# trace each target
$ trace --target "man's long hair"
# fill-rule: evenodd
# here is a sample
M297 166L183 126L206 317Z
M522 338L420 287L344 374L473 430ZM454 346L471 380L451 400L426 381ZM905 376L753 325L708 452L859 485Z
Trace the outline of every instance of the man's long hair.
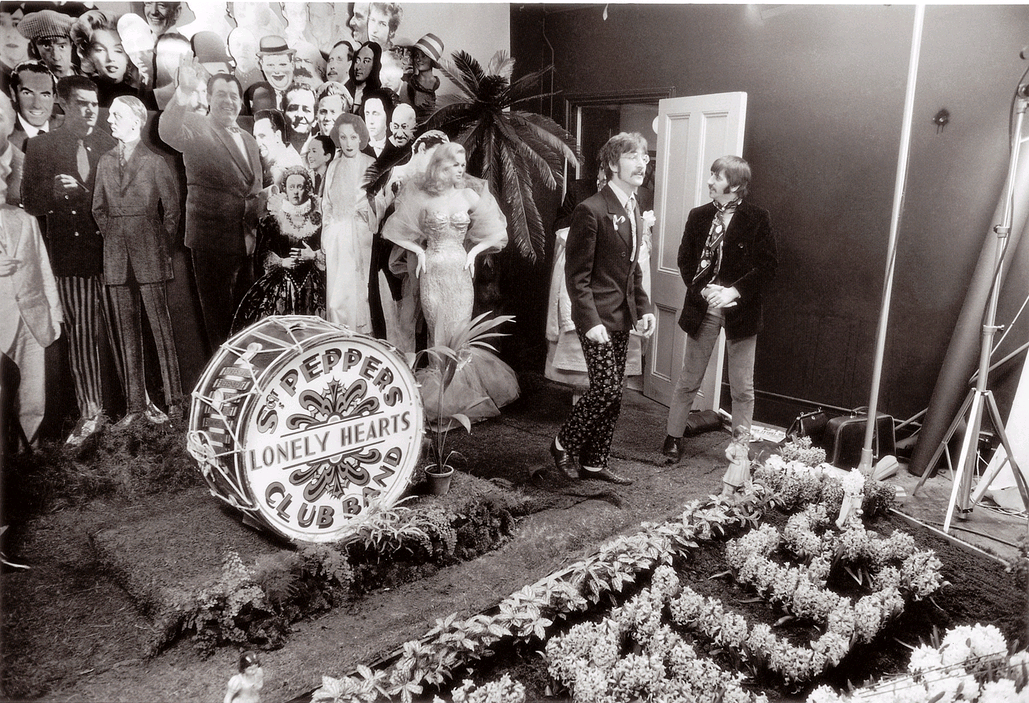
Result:
M598 160L602 166L608 181L613 175L612 165L617 164L621 156L626 153L634 153L640 151L647 152L647 140L639 133L632 133L622 132L611 137L599 151Z

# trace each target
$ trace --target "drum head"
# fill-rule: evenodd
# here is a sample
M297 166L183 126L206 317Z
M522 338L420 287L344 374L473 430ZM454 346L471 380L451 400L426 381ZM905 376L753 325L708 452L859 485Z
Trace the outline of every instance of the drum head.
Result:
M418 459L423 433L423 411L415 380L403 357L386 343L310 316L281 316L266 318L230 339L210 363L192 396L189 444L213 493L282 537L307 542L333 542L347 536L351 520L375 505L386 507L394 504L409 484Z

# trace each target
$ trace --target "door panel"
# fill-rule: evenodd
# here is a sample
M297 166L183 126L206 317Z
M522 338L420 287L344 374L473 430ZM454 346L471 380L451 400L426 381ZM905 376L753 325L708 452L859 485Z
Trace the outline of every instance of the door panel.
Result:
M657 317L657 329L650 343L644 381L644 394L667 405L682 365L687 340L677 323L685 295L685 287L677 266L677 252L689 210L707 201L706 183L711 164L720 156L743 153L747 93L736 92L660 100L659 104L655 209L657 219L653 233L652 270L652 296ZM719 406L724 352L724 333L712 355L707 374L694 406L698 409L715 409Z

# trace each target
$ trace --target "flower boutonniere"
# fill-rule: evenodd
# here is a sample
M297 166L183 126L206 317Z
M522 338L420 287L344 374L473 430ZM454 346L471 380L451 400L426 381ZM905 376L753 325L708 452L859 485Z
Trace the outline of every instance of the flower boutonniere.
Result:
M644 211L641 216L643 224L643 228L645 232L651 232L656 221L656 218L653 210Z
M620 224L626 220L626 218L622 216L616 215L612 216L614 227L617 229L620 225Z

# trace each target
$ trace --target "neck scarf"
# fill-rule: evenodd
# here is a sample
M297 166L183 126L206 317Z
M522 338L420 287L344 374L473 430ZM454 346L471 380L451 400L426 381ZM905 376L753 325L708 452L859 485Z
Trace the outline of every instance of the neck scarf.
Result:
M693 284L703 287L715 280L720 270L722 248L726 228L725 218L732 215L740 204L740 199L736 198L726 203L722 203L716 200L712 201L717 211L713 219L697 271L693 279Z

